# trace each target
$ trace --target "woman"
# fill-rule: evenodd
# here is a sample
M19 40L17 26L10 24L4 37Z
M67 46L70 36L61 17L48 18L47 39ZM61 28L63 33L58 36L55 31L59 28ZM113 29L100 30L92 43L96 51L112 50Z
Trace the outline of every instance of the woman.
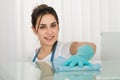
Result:
M94 43L88 42L77 42L77 41L66 43L60 42L58 41L59 25L59 20L55 10L51 7L46 5L47 4L42 4L38 6L33 10L31 17L32 17L32 29L35 35L39 37L38 38L40 42L41 47L38 49L34 57L33 62L36 61L44 61L51 62L56 58L59 56L61 56L68 59L67 61L63 63L66 66L75 67L73 66L77 65L81 67L85 65L89 65L91 64L87 61L91 58L92 58L96 50L96 47Z

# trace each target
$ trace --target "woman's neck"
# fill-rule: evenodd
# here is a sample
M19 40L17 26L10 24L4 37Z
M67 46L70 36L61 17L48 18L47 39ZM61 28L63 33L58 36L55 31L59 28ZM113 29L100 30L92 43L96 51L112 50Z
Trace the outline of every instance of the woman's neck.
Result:
M52 52L52 46L41 46L41 47L40 51L38 55L38 59L43 59L47 56Z
M42 51L46 53L50 53L52 50L52 46L41 46L41 51Z

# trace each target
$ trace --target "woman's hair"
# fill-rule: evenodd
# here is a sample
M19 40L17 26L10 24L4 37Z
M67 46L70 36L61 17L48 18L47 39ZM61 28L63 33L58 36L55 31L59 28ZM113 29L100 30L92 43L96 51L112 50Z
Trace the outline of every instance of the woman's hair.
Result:
M52 7L45 5L47 4L42 4L38 6L37 6L33 11L31 15L32 20L31 18L32 25L35 29L36 25L36 23L38 18L39 18L40 15L41 17L39 22L39 24L42 18L45 14L49 14L53 15L59 25L59 22L58 17L56 12ZM39 25L38 24L38 26L39 26Z

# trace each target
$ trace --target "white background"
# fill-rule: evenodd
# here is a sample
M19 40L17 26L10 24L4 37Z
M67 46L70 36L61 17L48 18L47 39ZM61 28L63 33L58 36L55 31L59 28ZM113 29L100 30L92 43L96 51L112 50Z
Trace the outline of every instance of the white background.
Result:
M120 32L120 0L0 0L0 61L11 61L24 60L29 56L31 52L35 50L36 47L38 47L39 43L38 39L36 38L31 29L31 15L33 7L42 3L46 3L49 5L54 7L58 14L60 21L60 29L59 40L62 41L75 41L73 40L80 41L89 41L94 42L97 46L97 51L95 56L93 60L100 60L101 48L101 32ZM1 71L0 77L3 73L5 79L6 80L13 80L13 78L16 80L22 80L21 74L22 75L23 75L18 66L15 66L19 68L15 68L14 67L9 65L5 67L3 71L0 64L0 73ZM13 73L14 70L16 70L16 73ZM14 74L14 77L10 76ZM5 72L6 75L4 75ZM11 71L6 71L9 70Z
M40 4L42 3L46 3L51 6L54 7L58 14L60 21L60 29L59 40L62 41L87 41L94 42L97 46L97 51L95 57L92 59L96 60L100 60L101 46L101 32L120 32L120 0L28 0L0 0L0 61L14 61L24 59L28 57L32 51L34 51L37 46L38 48L39 43L38 39L35 36L32 31L31 26L31 16L32 10L35 6Z

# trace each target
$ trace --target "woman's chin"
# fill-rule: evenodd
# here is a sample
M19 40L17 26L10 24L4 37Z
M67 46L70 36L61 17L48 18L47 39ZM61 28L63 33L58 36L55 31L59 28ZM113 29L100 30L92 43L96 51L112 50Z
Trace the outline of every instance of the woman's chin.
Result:
M51 41L53 42L47 42L46 44L50 46L54 45L55 41Z

